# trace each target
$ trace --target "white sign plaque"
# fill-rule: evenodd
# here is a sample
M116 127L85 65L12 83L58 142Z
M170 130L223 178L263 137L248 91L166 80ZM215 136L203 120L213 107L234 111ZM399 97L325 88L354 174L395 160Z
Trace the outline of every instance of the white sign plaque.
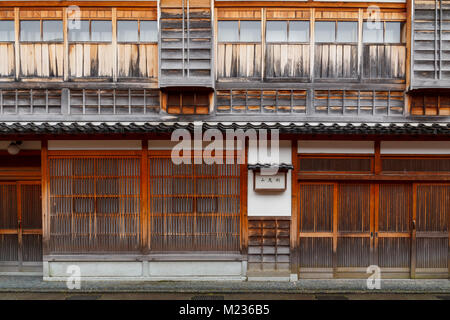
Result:
M256 191L260 190L261 191L284 191L286 188L286 172L279 172L274 175L263 175L259 172L254 172L254 190Z

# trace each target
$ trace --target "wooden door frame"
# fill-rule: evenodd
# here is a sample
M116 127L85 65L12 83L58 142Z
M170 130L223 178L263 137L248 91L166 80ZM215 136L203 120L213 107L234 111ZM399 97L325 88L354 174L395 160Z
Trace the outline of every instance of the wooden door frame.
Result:
M24 264L23 259L23 235L35 235L33 234L41 235L43 234L42 229L42 225L40 229L30 229L24 230L22 219L22 186L27 185L41 185L41 181L37 180L18 180L16 181L0 181L0 185L12 185L16 186L16 190L17 211L16 215L17 223L17 229L0 229L0 234L6 234L17 235L18 248L17 265L17 269L19 272L23 271ZM2 262L0 262L0 267L2 266Z

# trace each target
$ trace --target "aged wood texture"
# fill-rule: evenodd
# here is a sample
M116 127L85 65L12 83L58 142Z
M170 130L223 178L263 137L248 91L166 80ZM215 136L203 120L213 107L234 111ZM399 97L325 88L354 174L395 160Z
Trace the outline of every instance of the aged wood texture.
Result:
M207 164L174 165L168 153L158 154L149 153L149 178L148 191L150 223L150 234L151 252L201 251L212 251L239 252L240 248L241 218L242 213L240 188L242 175L239 165L225 164L205 165Z
M418 93L412 95L411 98L410 115L429 115L450 116L450 95L437 93L433 94L422 94Z
M358 75L358 69L357 65L358 59L358 48L356 44L315 44L314 69L314 77L320 79L325 79L329 78L333 79L337 78L356 79Z
M0 76L3 77L14 77L15 75L15 54L14 43L0 43L0 57L2 57L2 63L0 63Z
M138 156L124 155L107 155L104 151L104 155L77 156L69 155L50 155L48 167L49 172L50 226L50 253L137 252L140 247L140 160Z
M217 79L226 78L239 78L256 79L261 77L261 59L262 49L261 44L257 43L218 43L217 64Z
M290 252L289 244L290 240L289 234L290 230L290 217L249 217L248 234L249 232L248 265L248 271L283 271L287 272L289 270Z
M157 44L119 44L117 45L118 51L118 78L158 78L158 48Z
M0 220L0 270L5 262L15 267L15 271L26 271L27 266L31 263L42 261L42 219L40 201L41 190L39 181L29 182L0 182L1 205Z
M264 78L309 78L309 44L278 44L270 43L266 45L265 54L265 69Z
M114 60L112 59L113 55L113 46L110 44L84 43L79 43L73 44L69 44L69 74L70 78L97 77L103 77L112 78L113 74L113 68Z
M406 49L405 45L372 44L363 46L363 77L367 79L405 79L406 65Z
M64 57L63 44L55 43L20 43L20 76L25 77L63 77L64 73L64 65L63 61Z

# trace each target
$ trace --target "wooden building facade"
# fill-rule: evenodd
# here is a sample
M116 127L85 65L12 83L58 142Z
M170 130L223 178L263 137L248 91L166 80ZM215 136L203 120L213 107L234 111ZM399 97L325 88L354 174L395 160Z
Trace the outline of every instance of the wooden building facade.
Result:
M0 273L43 274L45 280L63 280L70 276L69 266L79 265L83 279L174 280L228 279L235 280L369 277L368 266L379 266L382 278L450 278L450 118L448 24L450 20L450 4L445 0L399 0L362 2L329 0L281 1L160 0L156 1L0 1ZM175 164L170 156L176 143L170 139L177 128L192 136L213 130L224 134L231 130L276 130L279 134L279 158L276 163L268 162L248 143L213 164L211 153L192 152L190 164ZM276 167L285 188L263 190L256 187L262 169L269 166Z

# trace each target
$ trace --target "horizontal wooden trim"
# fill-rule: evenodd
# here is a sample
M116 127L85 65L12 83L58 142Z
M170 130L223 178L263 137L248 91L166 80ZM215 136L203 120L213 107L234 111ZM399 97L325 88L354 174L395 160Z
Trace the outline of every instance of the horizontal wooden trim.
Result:
M382 238L409 238L411 237L411 233L409 232L383 232L378 231L378 234L376 234L377 237Z
M0 234L8 235L12 235L20 233L18 231L18 229L0 229Z
M314 237L320 238L325 237L332 238L333 236L333 232L299 232L299 237L302 238L316 238Z
M95 1L10 1L0 2L0 7L27 7L27 9L31 8L50 7L48 8L57 7L67 7L71 5L76 5L80 7L145 7L157 7L157 1L104 1L99 0Z
M279 220L290 221L291 219L291 217L289 216L248 216L248 219L249 221L254 220L262 221L269 220Z
M246 260L245 256L238 253L207 253L203 254L186 252L181 254L151 254L147 255L127 254L120 255L104 254L89 254L91 255L83 254L75 254L71 255L67 254L55 255L57 254L45 255L43 256L43 260L48 262L55 261L88 261L132 261L241 261Z
M124 156L140 156L142 151L140 150L69 150L48 150L48 156L54 158L70 156L74 158L79 158L95 156L115 156L119 157Z
M447 232L432 232L416 231L416 237L419 238L447 238L449 237L449 233Z
M42 235L42 229L23 229L22 233L26 235Z
M307 174L299 173L297 177L300 180L348 180L379 181L450 181L450 173L428 174L425 175L421 174L413 175L409 172L405 174L382 174L378 175L372 174L327 174L323 173Z
M227 7L290 7L295 8L299 7L308 8L329 8L337 11L343 8L367 8L368 5L367 2L328 2L294 1L251 1L253 2L245 1L215 1L214 5L216 8ZM403 12L406 8L406 3L389 3L377 2L376 4L379 8L383 8L390 9L389 12Z

